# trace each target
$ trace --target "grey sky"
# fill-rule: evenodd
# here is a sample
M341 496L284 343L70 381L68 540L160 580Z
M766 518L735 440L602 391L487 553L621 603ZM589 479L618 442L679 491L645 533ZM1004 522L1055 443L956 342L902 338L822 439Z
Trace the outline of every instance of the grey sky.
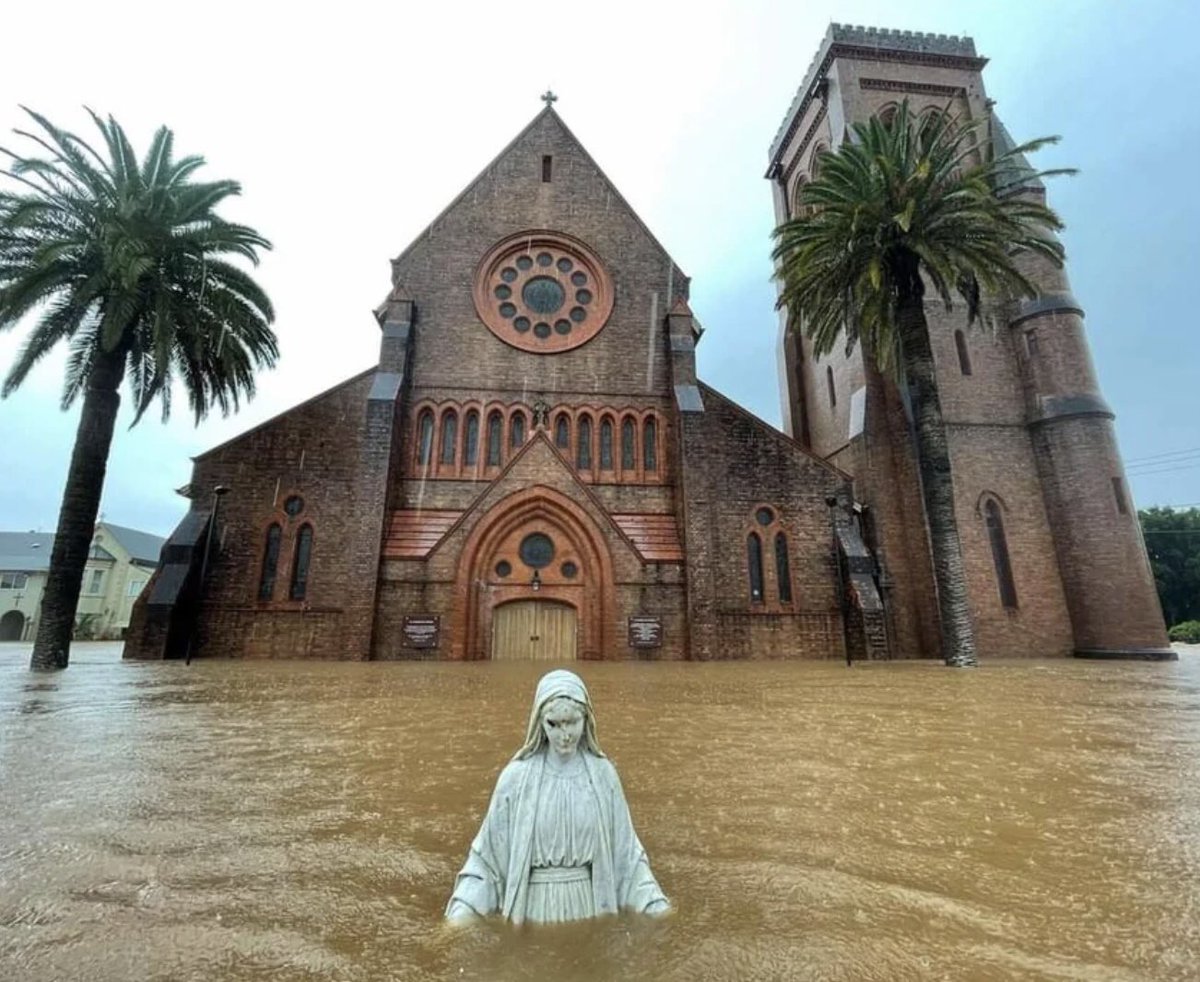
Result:
M1082 303L1102 387L1112 406L1138 505L1200 503L1200 433L1195 408L1200 346L1191 291L1200 241L1200 205L1193 189L1200 139L1194 104L1200 70L1193 48L1200 10L1189 3L957 2L604 3L529 8L508 4L323 4L320 16L283 6L223 1L184 5L114 1L14 7L5 11L6 50L0 65L0 142L9 144L21 102L90 137L82 103L119 118L141 149L158 123L174 128L178 153L202 153L210 164L200 175L238 179L245 193L227 213L262 230L275 244L259 271L277 305L282 358L277 370L261 377L258 399L233 419L210 418L198 430L181 410L166 427L150 416L132 431L118 424L102 508L109 521L167 535L185 508L171 490L190 479L190 457L375 363L379 333L370 313L389 288L388 263L540 109L539 92L553 86L564 119L692 280L692 306L707 331L697 357L705 380L777 425L774 292L769 280L770 187L763 178L767 148L829 21L972 35L989 64L986 87L1016 139L1058 132L1063 144L1040 155L1041 165L1078 165L1081 176L1052 182L1050 200L1066 220L1069 275ZM49 359L0 410L0 528L53 529L78 414L58 412L62 361ZM22 336L0 335L0 368L8 369Z

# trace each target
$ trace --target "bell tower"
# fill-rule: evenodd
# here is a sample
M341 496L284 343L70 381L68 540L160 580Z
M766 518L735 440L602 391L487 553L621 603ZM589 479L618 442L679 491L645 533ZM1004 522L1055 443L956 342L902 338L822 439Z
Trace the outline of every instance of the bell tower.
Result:
M1030 256L1025 271L1040 290L1036 299L993 303L997 330L968 326L962 307L948 313L933 299L926 307L955 484L955 502L972 616L981 655L1170 658L1172 654L1113 429L1113 414L1099 391L1083 326L1083 307L1072 297L1065 271ZM855 498L865 504L901 651L907 657L935 655L938 642L936 598L906 397L902 387L880 375L861 348L817 358L782 310L778 358L785 430L802 444L854 476ZM978 124L999 153L1015 146L983 90L983 59L970 38L831 24L771 146L767 176L772 185L777 223L796 217L797 192L816 175L820 154L847 138L850 124L908 101L913 112L946 111ZM1017 193L1044 198L1045 189L1022 160L1012 174Z

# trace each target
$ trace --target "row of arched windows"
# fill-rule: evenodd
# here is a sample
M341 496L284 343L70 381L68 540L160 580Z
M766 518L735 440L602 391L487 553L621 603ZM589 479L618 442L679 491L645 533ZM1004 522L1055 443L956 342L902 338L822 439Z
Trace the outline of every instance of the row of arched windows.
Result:
M312 554L313 532L311 524L305 523L298 530L294 539L289 582L286 599L294 601L303 601L306 597ZM275 598L280 562L283 533L281 523L273 522L266 531L258 591L258 601L269 602Z
M522 407L482 409L425 405L417 410L412 470L418 475L475 479L500 466L527 441L533 426L533 414ZM657 413L608 410L562 410L549 413L552 442L574 465L577 470L595 478L617 481L661 480L661 426Z

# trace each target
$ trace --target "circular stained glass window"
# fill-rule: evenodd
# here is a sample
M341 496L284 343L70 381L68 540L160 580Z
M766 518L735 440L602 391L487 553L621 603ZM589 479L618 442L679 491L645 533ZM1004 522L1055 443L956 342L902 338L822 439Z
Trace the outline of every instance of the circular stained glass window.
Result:
M505 343L527 351L548 354L572 349L590 340L606 324L613 307L613 286L598 257L582 242L556 232L519 233L497 243L482 262L477 273L473 293L477 311L485 325Z
M544 568L552 562L555 554L555 550L552 540L543 533L537 532L527 535L521 542L519 548L519 554L522 561L531 568L538 569Z
M565 292L562 286L555 280L548 277L536 277L526 282L521 292L522 301L532 312L540 314L551 314L560 309L565 301Z
M284 501L284 511L290 517L297 517L304 509L304 502L303 498L297 495L291 495Z
M755 519L760 526L769 526L774 520L774 513L769 507L760 507L755 514Z
M506 578L511 574L512 570L511 564L507 560L502 560L496 565L495 569L496 575L500 578Z
M576 577L578 573L578 567L573 561L567 561L562 564L561 569L561 573L565 578L572 579Z

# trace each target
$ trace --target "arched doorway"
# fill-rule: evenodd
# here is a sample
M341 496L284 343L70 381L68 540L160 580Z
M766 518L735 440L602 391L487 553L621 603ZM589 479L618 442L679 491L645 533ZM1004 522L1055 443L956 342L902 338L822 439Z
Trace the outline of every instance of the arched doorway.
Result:
M606 540L592 517L575 501L553 488L537 486L520 490L496 503L479 521L469 535L460 555L456 577L457 606L452 621L451 657L459 659L515 658L534 659L604 659L610 644L614 605L612 561Z
M25 617L20 611L10 610L0 617L0 641L21 641L25 624Z
M493 610L491 653L492 660L559 661L576 659L577 621L575 608L565 603L546 600L517 600L498 606Z

